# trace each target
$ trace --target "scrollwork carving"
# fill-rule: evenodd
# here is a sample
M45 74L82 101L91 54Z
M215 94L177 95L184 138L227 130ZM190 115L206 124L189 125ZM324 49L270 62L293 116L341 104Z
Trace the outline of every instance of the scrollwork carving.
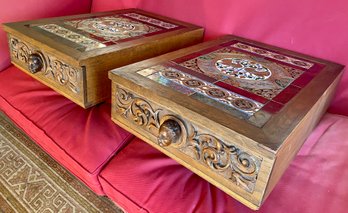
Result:
M80 69L72 67L69 65L61 61L50 55L46 54L42 54L43 58L47 64L46 69L42 72L37 72L36 75L41 75L52 80L62 86L64 86L74 93L80 93L80 87L79 83L81 79ZM24 42L23 42L16 38L10 36L10 47L12 56L20 62L26 65L29 63L29 56L33 53L37 52L37 50Z
M29 56L31 53L30 49L25 43L21 42L17 39L13 38L10 38L10 46L12 57L13 57L20 61L24 63L26 63L28 62Z
M182 134L188 134L183 137L186 141L183 141L179 146L174 143L169 143L165 146L170 146L184 153L230 181L248 192L252 193L255 187L262 159L252 155L241 149L236 146L227 144L213 135L205 133L200 133L199 129L193 125L190 125L190 128L186 129ZM164 110L155 108L147 101L119 87L116 87L115 102L116 110L122 114L127 119L132 120L132 122L146 129L154 128L158 130L157 133L160 133L161 120L163 115L159 114ZM156 141L160 146L160 142Z
M48 66L45 72L44 71L45 76L50 78L61 85L64 86L68 87L71 91L75 93L79 93L80 89L78 84L80 80L80 73L78 69L70 67L70 66L52 57L51 57L47 59L49 60Z
M135 123L140 126L145 127L148 129L154 128L159 129L160 127L159 114L161 110L154 110L150 104L146 101L140 98L134 97L131 93L126 91L126 90L119 88L118 88L116 92L116 105L118 110L121 111L124 116L125 117L132 120Z
M259 159L245 152L233 145L228 145L219 139L212 135L208 134L200 134L193 128L192 134L188 137L187 142L188 146L194 151L195 155L195 159L203 163L208 166L213 170L218 172L222 175L229 179L249 192L253 192L257 178L261 162Z

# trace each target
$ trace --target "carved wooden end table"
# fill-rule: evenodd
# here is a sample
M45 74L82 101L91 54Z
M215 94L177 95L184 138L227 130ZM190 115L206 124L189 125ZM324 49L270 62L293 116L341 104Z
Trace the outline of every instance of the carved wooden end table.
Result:
M112 120L120 125L224 191L231 196L253 209L258 209L269 194L299 149L326 109L334 92L341 75L342 66L334 63L233 36L227 36L214 41L204 43L114 70L109 73L112 82Z
M186 23L135 9L81 15L12 23L4 24L4 29L9 33L8 37L12 62L28 74L85 108L92 106L110 97L110 82L107 75L108 70L118 67L188 46L198 43L202 40L203 32L202 28Z

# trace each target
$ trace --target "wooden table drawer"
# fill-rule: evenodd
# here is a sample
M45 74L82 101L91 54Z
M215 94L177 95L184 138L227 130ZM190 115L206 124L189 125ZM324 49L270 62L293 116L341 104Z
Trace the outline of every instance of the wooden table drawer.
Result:
M243 144L248 143L249 139L230 130L218 135L210 129L208 125L201 125L215 122L195 114L195 119L188 120L182 115L175 113L162 105L158 105L159 101L152 100L150 96L144 97L134 92L134 89L126 88L114 83L112 87L112 118L116 123L130 131L188 168L224 190L228 194L235 197L241 196L248 202L259 205L262 199L271 171L275 158L274 152L265 152L254 147L248 147ZM223 126L215 128L225 129Z
M107 75L109 70L169 52L201 42L203 35L203 28L190 24L136 9L129 9L116 11L106 12L28 21L4 24L4 28L8 35L12 62L38 80L85 108L92 106L110 98L110 82Z
M9 34L9 41L11 60L15 64L28 74L45 84L62 93L66 96L76 101L80 105L84 105L85 89L85 71L83 67L76 67L69 65L69 63L63 61L54 56L54 53L50 53L40 49L40 48Z
M113 70L109 74L112 84L112 120L169 156L252 209L258 209L270 193L326 109L329 103L342 74L343 66L323 60L235 36L226 36L219 39L200 44L144 61Z

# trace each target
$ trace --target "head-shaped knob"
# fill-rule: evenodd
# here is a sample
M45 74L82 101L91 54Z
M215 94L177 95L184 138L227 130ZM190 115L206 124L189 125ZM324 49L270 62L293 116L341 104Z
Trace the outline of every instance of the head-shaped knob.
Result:
M165 146L169 146L170 144L178 142L179 138L180 140L181 132L181 128L177 121L171 120L167 120L160 126L158 140L158 144L163 147Z
M34 53L29 56L28 65L29 71L34 74L35 73L41 70L42 70L43 66L43 60L39 53Z

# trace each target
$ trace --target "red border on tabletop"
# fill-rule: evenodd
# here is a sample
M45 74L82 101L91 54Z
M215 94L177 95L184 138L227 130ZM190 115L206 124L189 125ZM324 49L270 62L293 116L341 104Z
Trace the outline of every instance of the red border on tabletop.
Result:
M180 65L181 63L212 52L222 48L229 48L232 50L256 57L260 57L277 64L290 67L296 69L301 70L303 73L290 84L285 88L271 100L265 98L238 87L222 82L224 80L218 79L214 84L220 87L245 97L264 104L264 105L261 109L271 113L275 113L282 109L283 106L299 93L301 89L305 87L325 66L325 65L311 61L270 49L266 49L237 40L233 40L217 45L219 46L210 47L200 51L181 57L171 60L175 63L169 63L168 65L173 67L184 72L204 80L208 77L208 82L212 82L212 78L192 70ZM313 64L312 68L306 69L306 68L287 63L282 61L259 54L230 46L237 43L241 43L247 45L277 54L282 55L296 59L302 61Z
M148 37L176 30L185 28L187 27L177 24L176 24L160 19L150 16L149 15L136 12L126 12L124 13L114 13L94 16L81 18L69 19L64 20L63 23L67 21L76 21L80 20L81 21L83 20L97 18L111 16L120 16L120 17L139 22L143 24L155 27L159 29L158 31L153 32L133 37L122 39L115 41L106 40L103 38L87 32L86 31L75 28L76 29L81 31L88 35L91 38L99 41L107 46L109 46L124 42L126 42L138 39L144 37ZM146 16L146 17L154 19L171 24L178 26L176 27L169 29L140 20L123 15L129 13L136 13L140 15Z

